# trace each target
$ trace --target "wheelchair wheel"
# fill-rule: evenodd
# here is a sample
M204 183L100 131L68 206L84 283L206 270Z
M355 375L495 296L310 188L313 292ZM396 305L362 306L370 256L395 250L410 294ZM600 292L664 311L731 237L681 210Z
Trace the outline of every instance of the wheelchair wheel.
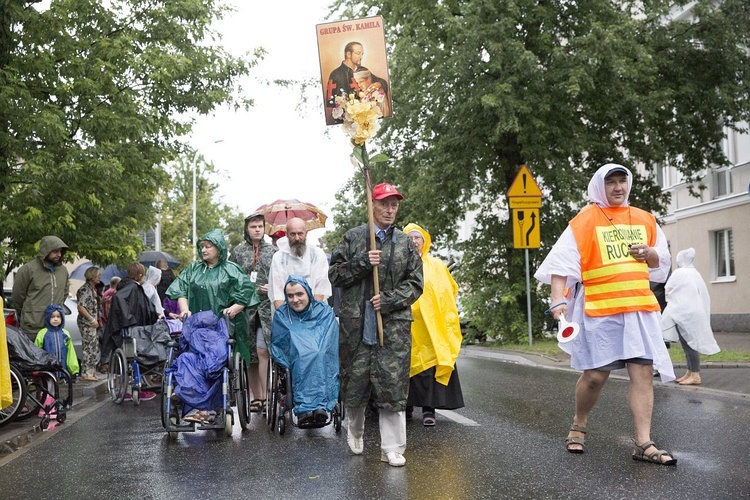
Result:
M235 379L236 383L234 389L236 392L236 405L239 422L242 430L247 430L250 422L250 413L248 391L247 367L243 357L239 352L235 352L235 361L234 365L235 373Z
M127 360L122 350L118 348L110 355L109 368L107 376L107 385L110 396L114 403L120 404L124 401L126 394L128 379L128 365Z
M272 431L274 430L274 426L277 415L277 385L278 381L275 363L271 360L269 360L267 377L266 420Z
M284 435L286 427L286 420L284 416L280 415L278 418L278 426L277 424L279 435Z
M73 404L73 395L72 378L70 374L66 371L64 371L61 377L58 378L60 394L60 398L62 399L63 408L68 409L72 408Z
M232 411L231 408L227 408L225 415L225 432L226 436L230 437L232 435L233 425L234 416Z
M140 388L136 386L132 387L131 392L132 401L135 406L139 406L140 402Z
M37 416L41 409L41 403L43 403L46 398L44 387L46 377L40 374L41 375L35 377L23 378L26 389L26 394L23 407L17 414L15 418L16 421L20 421L28 419L33 416Z
M13 421L22 410L26 400L26 382L20 371L11 365L10 370L11 389L12 397L12 403L7 407L0 409L0 427L2 427Z
M171 395L168 389L170 378L173 382L173 377L166 373L166 370L170 367L174 359L175 347L171 344L167 351L167 357L164 363L161 379L161 389L160 393L161 407L161 419L162 425L166 430L168 419L169 421L170 416L167 409L167 400ZM174 409L175 401L170 401L170 409ZM176 410L174 415L177 415ZM177 420L173 423L178 423Z
M338 405L334 408L333 413L333 417L334 429L336 433L339 433L341 429L342 419L341 414L340 414Z

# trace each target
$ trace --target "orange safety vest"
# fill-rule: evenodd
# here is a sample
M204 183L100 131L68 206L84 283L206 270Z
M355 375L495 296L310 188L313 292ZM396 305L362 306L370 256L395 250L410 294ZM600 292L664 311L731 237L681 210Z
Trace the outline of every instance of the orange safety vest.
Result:
M637 261L629 254L629 245L638 244L647 244L654 247L656 240L656 221L653 215L643 210L632 207L601 207L590 205L583 209L570 223L581 258L581 269L584 288L584 312L590 316L605 316L624 312L647 311L660 311L659 304L649 286L648 264Z

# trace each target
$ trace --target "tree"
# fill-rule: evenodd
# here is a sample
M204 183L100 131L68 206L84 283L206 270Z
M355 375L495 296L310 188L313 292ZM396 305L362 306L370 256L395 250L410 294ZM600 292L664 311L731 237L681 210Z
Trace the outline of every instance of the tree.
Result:
M609 161L644 167L645 175L637 174L631 204L659 212L667 202L652 174L658 165L673 165L692 183L710 166L728 164L721 147L724 126L740 131L750 116L750 55L750 4L744 0L696 1L691 9L696 19L670 19L670 8L689 2L654 0L646 2L599 0L568 2L453 0L436 2L383 0L369 3L341 0L333 6L342 18L379 14L385 18L395 116L386 123L381 139L394 163L385 175L404 193L403 216L426 225L435 236L449 244L456 239L456 222L470 207L479 209L476 231L460 248L465 252L459 278L464 290L464 304L479 326L501 333L505 339L521 339L525 330L525 283L523 253L513 249L505 195L520 165L527 164L545 194L541 215L542 249L531 252L532 268L536 268L568 221L583 203L588 180L599 166ZM546 306L535 297L547 291L534 290L533 305L537 325Z
M158 208L162 227L162 248L174 256L184 265L193 260L192 222L192 185L193 165L192 161L182 159L168 164L166 170L169 180L163 193L159 198ZM221 174L212 163L207 163L201 154L194 158L197 170L196 175L197 238L201 237L214 228L222 229L227 240L227 245L230 250L242 240L244 228L244 220L237 208L225 205L218 197L219 184L222 180ZM238 220L243 221L238 228Z
M178 140L190 132L194 114L206 114L223 103L246 108L252 101L234 97L239 90L236 80L250 71L262 53L235 59L222 48L219 35L211 29L211 23L227 14L228 9L216 0L179 0L164 2L149 0L53 0L47 11L39 11L30 0L0 0L0 207L7 216L0 219L0 272L6 273L36 253L34 246L44 234L58 234L74 252L102 263L133 261L140 249L138 232L154 225L157 193L168 180L161 166L178 157L183 147Z

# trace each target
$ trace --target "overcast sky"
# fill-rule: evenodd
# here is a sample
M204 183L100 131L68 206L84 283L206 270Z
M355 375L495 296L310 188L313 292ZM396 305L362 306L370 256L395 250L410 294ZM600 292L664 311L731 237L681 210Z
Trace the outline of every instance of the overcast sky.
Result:
M335 194L354 171L349 159L351 147L340 126L333 126L327 134L323 112L322 95L314 94L307 108L298 111L299 91L265 84L259 80L290 79L320 79L319 61L315 25L325 21L327 0L293 0L281 3L233 0L238 11L216 27L224 37L224 46L236 56L261 46L269 53L253 71L250 78L243 80L244 93L255 100L255 106L248 111L235 112L225 108L208 117L199 118L189 142L220 170L226 171L228 179L221 181L220 193L224 202L239 208L242 213L248 214L260 205L278 199L295 198L312 203L323 209L330 218ZM327 228L332 228L332 220L328 219Z

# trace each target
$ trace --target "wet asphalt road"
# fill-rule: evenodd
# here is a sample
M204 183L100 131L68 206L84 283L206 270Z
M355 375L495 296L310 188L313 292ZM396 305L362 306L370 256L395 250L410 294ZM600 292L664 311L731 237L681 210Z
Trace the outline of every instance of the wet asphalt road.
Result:
M436 428L422 428L418 409L408 427L407 467L395 469L379 462L377 425L367 422L364 456L349 455L344 428L337 436L332 426L316 430L289 428L284 436L269 433L264 421L254 417L251 430L242 433L237 423L230 439L222 433L204 431L181 434L176 441L169 441L160 424L158 398L135 407L128 402L119 407L107 401L77 422L63 424L57 432L30 447L0 469L1 498L106 499L117 498L190 499L211 496L227 498L406 498L415 499L584 498L642 498L699 499L750 498L749 464L750 402L729 397L684 392L657 386L652 438L679 458L677 467L656 466L631 460L631 418L625 402L627 383L610 379L589 421L588 450L583 456L566 453L562 443L572 416L573 386L577 377L575 373L477 359L459 358L459 367L467 408L456 411L458 422L440 414Z

